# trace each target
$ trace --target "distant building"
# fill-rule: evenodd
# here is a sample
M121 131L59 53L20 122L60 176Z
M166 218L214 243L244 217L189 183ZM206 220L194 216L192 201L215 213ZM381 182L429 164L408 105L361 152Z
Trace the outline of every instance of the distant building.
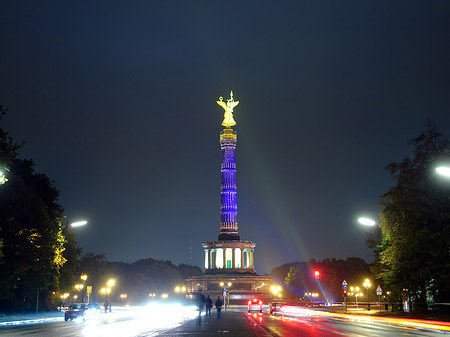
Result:
M191 293L199 292L213 296L224 295L231 303L243 302L248 299L258 297L267 300L273 298L270 290L271 282L271 277L256 275L254 268L254 250L255 246L253 242L240 240L237 222L237 197L235 152L237 141L237 133L230 127L236 124L232 116L233 108L240 102L235 102L231 91L231 97L225 104L221 98L217 103L225 109L225 114L223 124L224 128L220 135L220 144L222 153L221 174L221 215L220 232L217 241L210 241L203 243L204 253L204 271L202 275L193 276L187 279L187 291Z

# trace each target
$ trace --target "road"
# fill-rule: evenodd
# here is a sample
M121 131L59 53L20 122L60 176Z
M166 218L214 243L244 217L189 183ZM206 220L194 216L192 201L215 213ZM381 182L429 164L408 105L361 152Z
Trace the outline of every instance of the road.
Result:
M115 310L111 313L99 315L98 319L87 321L61 321L36 324L21 324L17 326L0 326L0 336L30 336L69 337L73 336L98 337L156 336L173 337L199 336L208 337L221 336L234 337L238 336L273 337L306 336L352 336L356 337L367 336L437 336L450 335L450 324L443 322L423 321L403 319L395 319L365 316L350 315L295 309L288 313L271 315L267 312L248 314L243 307L233 309L223 312L222 319L204 317L199 321L194 308L185 308L170 306L155 306L151 308L132 308L125 310Z
M401 325L397 325L387 322L372 322L370 318L363 318L351 320L344 318L322 317L321 316L287 317L282 315L252 314L246 319L251 323L260 325L266 332L268 336L282 337L297 336L356 336L372 336L376 337L407 336L442 336L443 332L437 332L430 330L419 329Z

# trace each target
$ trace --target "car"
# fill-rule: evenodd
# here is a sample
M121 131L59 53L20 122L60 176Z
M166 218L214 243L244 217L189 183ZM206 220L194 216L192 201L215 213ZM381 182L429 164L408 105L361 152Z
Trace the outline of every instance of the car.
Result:
M88 308L85 312L85 318L91 318L101 314L102 312L102 310L99 304L95 303L90 303L89 305L88 303Z
M259 311L261 314L262 312L263 304L262 300L255 298L253 299L248 301L248 310L249 314L251 311Z
M281 307L283 306L283 303L279 302L272 302L274 303L270 303L269 308L270 314L274 314L281 311Z
M311 303L307 303L306 305L311 308L316 308L321 307L321 302L309 302Z
M88 305L83 303L74 303L69 306L65 313L64 317L65 321L71 320L79 318L85 319L85 313L88 309Z

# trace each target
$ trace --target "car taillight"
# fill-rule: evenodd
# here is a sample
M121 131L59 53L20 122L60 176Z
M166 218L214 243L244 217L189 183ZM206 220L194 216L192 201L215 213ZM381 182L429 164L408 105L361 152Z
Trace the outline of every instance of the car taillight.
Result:
M252 302L250 299L248 302L248 304L249 306Z
M257 300L256 298L252 300L254 301L252 302L255 302L256 304Z
M262 301L260 299L259 304L262 305Z

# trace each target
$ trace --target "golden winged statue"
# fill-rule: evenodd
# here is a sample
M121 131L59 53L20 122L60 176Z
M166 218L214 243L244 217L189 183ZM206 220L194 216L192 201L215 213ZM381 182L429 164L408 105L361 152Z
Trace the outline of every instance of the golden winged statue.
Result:
M233 117L233 108L239 104L239 101L234 101L233 97L233 93L231 90L230 95L230 99L228 99L226 104L223 100L223 97L219 97L219 101L217 101L218 104L223 107L225 111L224 115L224 119L222 123L222 125L228 128L232 126L236 125L236 123Z

